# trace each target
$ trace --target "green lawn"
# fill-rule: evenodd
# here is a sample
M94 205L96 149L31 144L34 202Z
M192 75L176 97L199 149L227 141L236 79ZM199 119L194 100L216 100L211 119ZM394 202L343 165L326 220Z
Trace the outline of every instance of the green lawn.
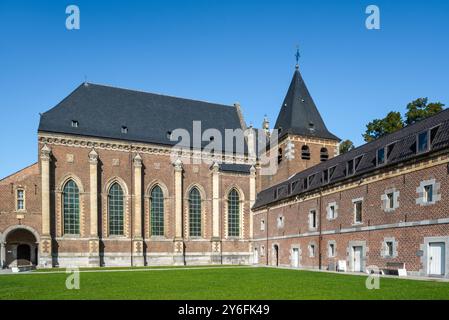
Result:
M119 270L104 272L80 272L80 290L68 290L65 286L67 273L55 273L35 272L27 274L0 275L0 299L167 299L171 300L182 299L395 299L449 299L449 283L430 281L419 281L389 278L380 278L380 290L367 290L365 286L366 277L362 276L267 268L236 267L227 268L161 269L155 268L130 271Z

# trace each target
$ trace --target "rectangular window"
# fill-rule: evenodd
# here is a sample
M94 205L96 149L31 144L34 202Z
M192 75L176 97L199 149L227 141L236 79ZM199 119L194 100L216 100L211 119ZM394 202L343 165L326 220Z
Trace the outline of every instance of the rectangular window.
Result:
M313 210L311 212L310 210L309 217L309 225L310 229L316 229L317 225L316 212L317 211Z
M329 181L331 180L335 171L336 167L337 166L334 166L328 169L329 173L328 175L329 179Z
M354 202L354 219L355 223L362 223L362 201L358 201Z
M387 196L387 208L390 209L394 209L394 193L388 193Z
M335 205L330 205L329 208L329 219L335 219Z
M279 218L278 216L277 227L279 228L283 228L284 224L284 219L281 215Z
M378 167L379 165L383 165L385 162L385 148L382 148L377 150L377 163Z
M441 126L439 126L432 128L430 131L430 146L432 146L435 140L437 134L440 127Z
M347 162L347 175L349 176L354 174L354 160L351 160Z
M311 257L315 257L315 245L311 244L309 247L309 256Z
M260 227L261 231L264 231L265 229L265 220L261 220L261 224Z
M329 257L334 257L335 255L335 244L331 243L330 245L329 243L329 248L328 252L329 250L328 254L329 252Z
M328 170L324 170L323 173L323 183L326 184L329 182L329 174Z
M17 210L24 210L25 208L24 190L17 190Z
M390 257L392 257L394 253L394 246L392 241L387 241L386 244L386 255Z
M303 182L304 183L303 188L305 190L309 189L308 188L308 180L306 177Z
M429 141L428 132L426 131L421 133L418 136L418 146L417 150L419 154L420 153L428 151L429 146L428 139Z
M433 200L433 185L426 185L428 186L424 186L424 202L429 203L431 203Z
M79 124L79 122L75 120L72 120L71 125L72 127L77 128L78 128Z

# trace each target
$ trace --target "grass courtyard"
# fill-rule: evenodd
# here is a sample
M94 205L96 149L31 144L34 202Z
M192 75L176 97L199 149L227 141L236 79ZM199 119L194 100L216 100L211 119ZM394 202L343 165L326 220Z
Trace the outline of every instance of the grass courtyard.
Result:
M0 299L156 299L179 300L202 299L326 299L449 299L449 282L422 281L387 278L380 278L380 290L368 290L365 286L366 276L361 276L269 268L237 267L200 267L196 268L150 268L127 270L123 269L87 270L80 271L80 290L68 290L65 285L68 275L63 270L47 272L35 272L20 274L0 275Z

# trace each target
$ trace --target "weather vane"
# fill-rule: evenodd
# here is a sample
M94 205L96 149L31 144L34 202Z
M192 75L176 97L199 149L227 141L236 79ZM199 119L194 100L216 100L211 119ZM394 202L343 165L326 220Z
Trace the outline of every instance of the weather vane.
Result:
M299 44L297 47L296 55L295 53L296 61L296 68L300 67L299 66L299 57L300 59Z

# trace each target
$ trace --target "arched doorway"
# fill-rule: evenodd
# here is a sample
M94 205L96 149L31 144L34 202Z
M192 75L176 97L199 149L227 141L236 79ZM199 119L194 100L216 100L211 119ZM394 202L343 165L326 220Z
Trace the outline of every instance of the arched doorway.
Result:
M27 228L17 227L4 234L6 235L4 236L5 248L5 267L33 266L37 265L38 258L37 253L38 244L38 240L32 231Z

